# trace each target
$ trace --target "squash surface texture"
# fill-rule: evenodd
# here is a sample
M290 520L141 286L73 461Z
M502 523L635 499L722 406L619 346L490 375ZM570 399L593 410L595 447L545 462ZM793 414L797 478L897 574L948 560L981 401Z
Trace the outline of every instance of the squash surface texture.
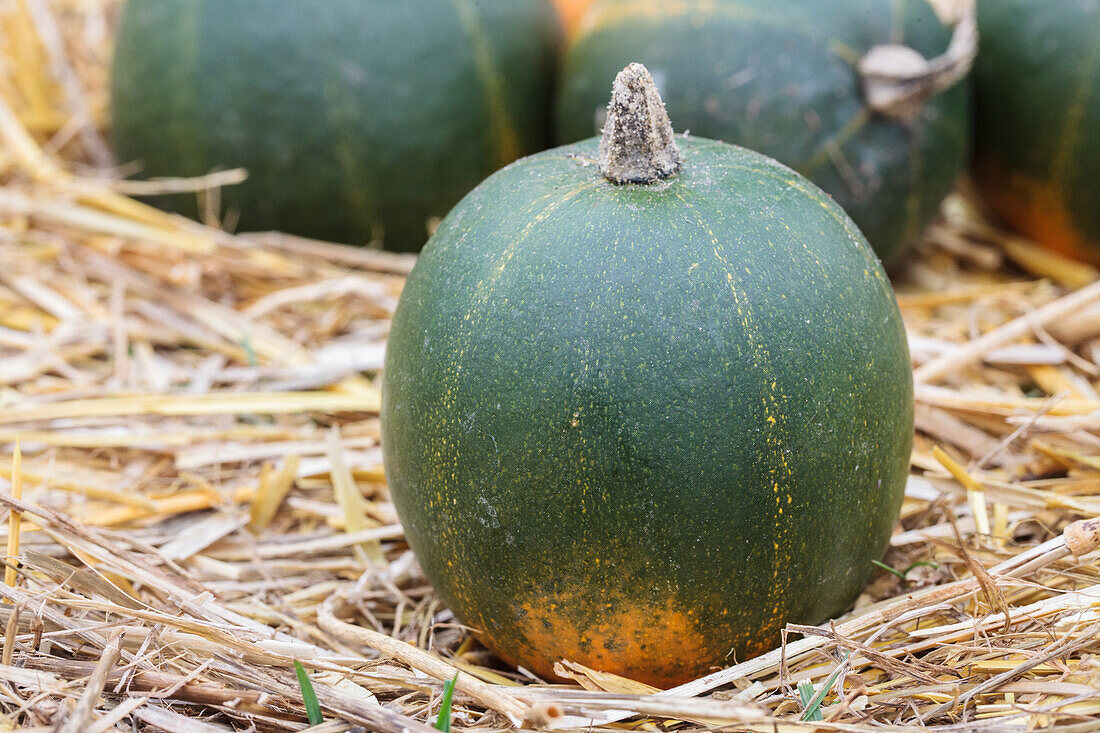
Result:
M569 41L564 58L556 114L559 142L571 142L596 134L602 123L606 81L631 60L641 61L651 71L677 127L703 137L728 141L767 154L794 168L828 192L850 214L886 265L894 265L934 215L964 165L970 124L966 86L962 83L928 99L912 121L897 121L871 111L864 101L859 61L874 45L904 44L930 59L945 51L950 35L925 0L842 0L826 3L815 0L597 0Z
M440 597L501 657L546 675L561 658L665 686L775 647L785 622L817 623L844 610L860 591L885 547L902 498L912 439L913 393L905 335L889 281L856 226L828 196L793 171L762 155L721 142L677 135L683 162L677 174L646 185L612 184L602 176L595 139L536 154L499 171L470 193L442 222L408 279L394 318L384 370L382 413L385 472L409 541Z
M1056 251L1100 264L1100 4L1090 0L982 0L978 5L981 46L974 73L976 126L974 180L982 194L997 216L1017 230Z
M145 176L195 176L218 168L247 167L250 179L221 192L226 209L239 214L239 229L277 229L307 236L359 244L380 240L390 250L418 250L427 239L429 227L486 175L520 156L545 147L550 77L559 25L549 0L184 0L128 0L121 17L112 78L113 137L121 162L140 161Z

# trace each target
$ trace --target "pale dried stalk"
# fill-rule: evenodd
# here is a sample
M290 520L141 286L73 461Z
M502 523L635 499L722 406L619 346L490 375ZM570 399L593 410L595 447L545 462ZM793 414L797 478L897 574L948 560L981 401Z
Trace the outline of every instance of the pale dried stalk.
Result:
M104 139L96 128L89 109L83 85L73 69L69 59L56 22L45 0L26 0L28 9L35 23L37 32L50 59L52 75L64 92L70 111L79 122L79 135L87 153L96 167L107 167L112 165L114 158Z
M871 628L879 627L884 628L903 615L951 601L977 591L980 585L976 577L942 586L933 587L884 604L874 611L857 617L836 627L836 633L843 636L851 636ZM771 668L778 667L784 657L794 657L826 645L829 641L823 637L809 637L791 643L782 648L658 694L673 696L696 696L739 679L751 677ZM1063 535L1028 551L1010 559L991 569L989 574L1013 577L1024 577L1040 568L1048 566L1070 554ZM619 717L609 719L604 722L624 719Z
M990 350L1031 333L1038 326L1044 327L1053 322L1073 314L1100 299L1100 280L1084 287L997 328L916 369L914 373L914 381L923 384L931 383L954 371L977 361Z
M232 733L232 729L226 726L210 724L181 714L168 709L154 706L149 706L133 711L133 717L168 733Z
M444 681L457 678L456 689L470 696L487 707L503 714L515 725L520 725L528 715L531 707L507 692L485 683L460 670L431 654L379 632L346 623L337 618L335 614L346 602L345 596L338 593L330 597L318 608L317 623L322 630L345 642L364 645L439 680Z
M357 395L314 392L232 393L212 393L200 395L167 395L151 394L68 401L17 408L0 413L0 424L46 421L64 418L136 415L155 415L176 416L297 413L304 411L333 412L379 412L380 396L377 391Z
M105 686L108 676L122 654L123 636L122 631L116 631L108 640L97 664L85 687L77 704L66 723L60 728L59 733L81 733L92 718L93 711Z
M1040 654L1036 655L1008 671L987 680L969 689L956 700L939 706L930 712L928 716L937 716L965 703L980 694L997 689L1008 681L1049 660L1054 659L1080 648L1094 641L1096 633L1100 628L1100 624L1094 624L1091 629L1076 639L1060 640L1052 643Z
M12 510L9 516L7 547L7 564L5 570L5 583L9 586L14 586L17 579L17 570L22 516L20 512ZM22 500L22 484L23 480L21 443L17 438L11 461L11 494L14 499ZM4 664L10 663L10 656L5 654Z

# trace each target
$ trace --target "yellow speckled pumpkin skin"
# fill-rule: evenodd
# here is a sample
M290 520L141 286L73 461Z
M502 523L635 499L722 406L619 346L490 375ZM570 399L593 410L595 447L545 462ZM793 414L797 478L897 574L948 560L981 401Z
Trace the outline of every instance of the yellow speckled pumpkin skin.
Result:
M384 374L382 411L385 472L409 541L439 596L500 656L549 677L562 658L666 687L775 647L786 622L817 623L844 610L859 593L888 540L900 504L912 440L912 382L904 331L889 282L862 235L832 199L790 169L751 151L704 139L677 138L685 159L680 174L653 185L613 185L598 173L595 139L530 156L489 177L450 213L420 256L395 312Z

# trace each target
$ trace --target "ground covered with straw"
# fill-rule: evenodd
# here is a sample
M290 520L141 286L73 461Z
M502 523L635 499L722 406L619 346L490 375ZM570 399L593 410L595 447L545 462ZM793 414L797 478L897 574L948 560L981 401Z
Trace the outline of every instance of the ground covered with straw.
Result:
M325 722L314 730L432 730L446 681L457 676L453 715L455 729L822 730L1100 730L1100 553L1100 283L1094 270L1050 255L987 224L961 189L895 281L912 348L917 388L917 435L902 517L880 571L850 614L822 627L792 627L783 647L666 692L569 663L560 669L572 684L540 680L491 658L436 599L403 540L380 468L378 376L389 320L412 258L267 234L238 236L152 210L129 196L157 189L200 190L235 179L121 183L100 132L113 2L0 2L0 444L0 503L7 547L5 584L0 585L0 728L52 730L285 731L309 726L294 661L309 671Z

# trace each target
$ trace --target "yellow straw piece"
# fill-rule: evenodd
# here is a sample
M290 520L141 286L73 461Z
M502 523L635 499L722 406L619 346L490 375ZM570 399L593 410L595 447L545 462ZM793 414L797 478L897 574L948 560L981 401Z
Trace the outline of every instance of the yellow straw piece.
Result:
M1002 502L994 502L993 507L994 521L992 534L999 546L1004 546L1008 539L1008 506Z
M985 492L981 485L944 451L938 445L932 448L932 456L961 484L967 489L967 499L974 514L976 526L979 534L987 536L991 535Z
M285 414L307 411L330 412L378 412L381 402L379 390L374 390L354 395L336 394L327 392L213 393L198 395L171 395L151 394L88 399L18 407L0 413L0 424L68 418L137 415L189 416L254 414L259 415Z
M274 517L285 497L293 487L300 463L300 458L296 455L287 456L285 464L277 473L272 474L269 465L265 463L261 473L260 483L258 492L250 507L250 520L248 526L252 531L258 531L267 526Z

